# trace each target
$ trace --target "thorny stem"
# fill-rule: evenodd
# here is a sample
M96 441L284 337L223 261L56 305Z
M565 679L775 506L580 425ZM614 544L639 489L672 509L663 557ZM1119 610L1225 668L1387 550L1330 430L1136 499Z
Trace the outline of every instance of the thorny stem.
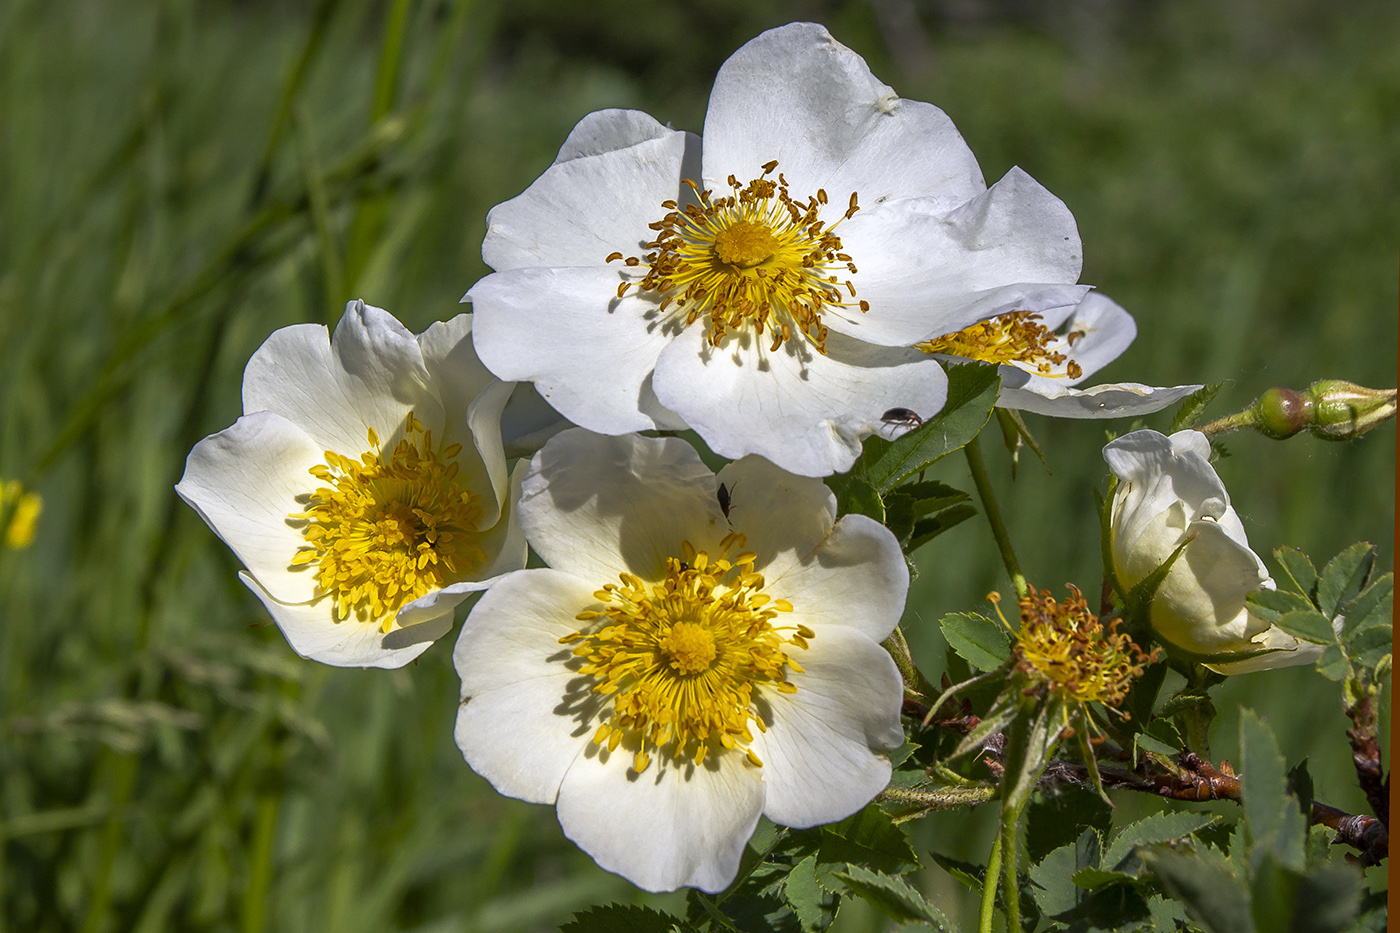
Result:
M999 833L990 852L984 883L983 895L979 913L978 933L991 933L997 888L1000 877L1002 837Z
M1225 762L1219 767L1189 751L1180 755L1180 767L1172 772L1163 774L1141 767L1136 771L1100 766L1101 779L1105 786L1141 791L1174 800L1199 801L1222 799L1242 802L1241 780ZM1380 820L1368 815L1352 815L1325 804L1313 802L1310 823L1329 827L1337 833L1333 842L1349 845L1361 852L1364 864L1377 864L1388 857L1388 829ZM1083 783L1088 776L1085 767L1077 762L1054 761L1047 769L1044 780Z
M987 520L1003 561L1019 599L1029 594L1029 588L1025 577L1022 573L987 474L980 450L979 439L975 437L964 446L964 453Z
M1383 825L1388 828L1389 778L1382 773L1380 746L1377 739L1377 724L1371 697L1364 696L1354 705L1345 710L1355 726L1346 731L1353 753L1353 760L1359 783L1373 812Z

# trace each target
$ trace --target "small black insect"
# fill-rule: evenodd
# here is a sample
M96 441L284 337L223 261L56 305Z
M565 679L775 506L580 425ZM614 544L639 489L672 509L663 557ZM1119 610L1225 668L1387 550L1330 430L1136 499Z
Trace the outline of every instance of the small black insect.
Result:
M722 483L717 487L717 499L721 509L726 518L728 519L731 505L730 496L730 491L726 485Z
M915 412L906 408L893 408L886 411L882 417L882 421L887 425L907 427L911 429L919 427L923 423L923 419Z

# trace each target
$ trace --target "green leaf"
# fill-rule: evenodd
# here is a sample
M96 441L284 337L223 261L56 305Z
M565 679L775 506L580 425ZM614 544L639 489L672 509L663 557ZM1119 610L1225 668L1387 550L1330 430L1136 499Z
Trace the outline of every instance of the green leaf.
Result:
M1011 657L1011 648L1009 635L1003 625L983 615L976 613L950 613L940 620L941 631L949 646L979 671L989 671L998 668Z
M915 520L914 510L915 504L912 498L902 493L901 489L896 489L887 494L883 501L885 512L884 523L906 551Z
M817 878L830 890L829 877L833 866L839 867L848 863L866 866L890 874L901 874L920 866L903 830L893 822L890 816L873 803L845 820L823 827L817 858Z
M1183 838L1217 821L1219 817L1213 814L1184 811L1166 811L1149 816L1125 827L1115 835L1101 861L1102 867L1111 869L1118 868L1132 853L1136 846L1169 842Z
M1282 615L1287 613L1316 611L1310 600L1292 591L1261 589L1248 594L1246 601L1255 615L1267 622L1274 623Z
M957 860L943 855L931 850L930 854L936 864L947 872L951 876L970 890L977 892L982 892L986 875L986 866Z
M942 411L918 428L891 442L875 437L866 439L863 456L867 478L876 489L886 491L940 459L966 445L986 424L999 393L1000 379L996 365L970 363L946 367L948 378L948 398Z
M1157 738L1146 732L1139 732L1134 734L1134 743L1133 764L1137 763L1139 750L1151 752L1169 758L1182 751L1179 743L1174 745Z
M896 488L895 492L910 497L915 503L915 515L927 515L960 503L970 501L971 497L968 493L938 481L928 480L903 484Z
M804 933L820 933L828 928L835 918L840 902L840 895L825 891L818 882L816 873L817 855L811 855L797 863L784 881L783 894L788 905L796 915Z
M1260 931L1288 931L1294 928L1293 917L1300 875L1283 867L1270 855L1266 854L1261 860L1256 870L1250 887L1251 903L1251 913L1256 929Z
M1387 573L1374 581L1352 601L1347 605L1342 634L1344 642L1349 632L1377 625L1389 628L1393 626L1393 574Z
M1300 812L1310 816L1314 797L1314 784L1308 768L1308 760L1305 758L1294 767L1290 769L1286 777L1286 792L1295 799Z
M882 913L899 923L922 922L944 933L956 933L956 927L919 892L902 879L853 865L844 870L834 873L851 891L864 899Z
M977 508L969 504L960 504L947 509L930 518L921 519L914 524L905 552L911 553L945 532L978 514Z
M1083 831L1074 843L1058 847L1031 869L1032 894L1043 912L1049 916L1061 915L1075 908L1086 896L1084 891L1073 884L1072 877L1077 871L1098 867L1101 845L1099 833L1091 828Z
M1286 612L1276 619L1275 623L1281 630L1302 640L1320 644L1336 643L1336 634L1329 619L1316 611Z
M559 927L560 933L673 933L692 933L693 927L680 918L646 907L631 905L609 904L589 908L573 915L573 919Z
M1277 549L1272 553L1282 568L1286 579L1293 584L1297 591L1311 600L1317 583L1317 572L1309 557L1297 548L1285 546Z
M1075 886L1090 891L1097 890L1114 884L1135 882L1137 876L1136 872L1114 871L1093 867L1076 871L1071 878Z
M1112 808L1093 791L1075 784L1064 784L1052 795L1042 794L1028 806L1025 822L1025 835L1028 853L1032 862L1040 861L1056 848L1073 843L1087 826L1102 833L1108 831L1112 821Z
M1338 933L1350 929L1362 906L1362 876L1353 869L1340 867L1323 867L1303 877L1296 890L1296 898L1290 932L1309 933Z
M1317 671L1328 679L1338 683L1346 676L1347 668L1347 662L1339 646L1334 644L1325 648L1315 665Z
M1367 891L1360 900L1360 907L1353 926L1349 929L1347 933L1387 933L1388 917L1387 889L1378 891Z
M1319 578L1317 587L1318 607L1325 616L1331 618L1343 611L1346 604L1362 590L1374 566L1377 550L1374 546L1364 542L1352 545L1333 558L1323 570Z
M1150 867L1166 893L1183 904L1196 923L1210 933L1255 933L1247 890L1223 859L1206 848L1189 855L1170 852L1154 852L1148 858ZM1281 933L1281 931L1267 930L1258 933Z
M885 520L885 507L878 490L854 468L850 473L833 475L825 480L836 496L839 514L861 514L870 517L883 524Z
M1207 407L1226 384L1222 382L1205 386L1186 398L1178 409L1174 416L1168 434L1195 428L1200 422Z
M1286 796L1286 780L1285 763L1272 732L1253 710L1241 710L1240 728L1242 801L1251 848L1251 863L1257 865L1264 854L1271 852L1285 866L1301 872L1305 866L1306 826L1298 809Z
M1017 809L1022 806L1037 783L1058 742L1061 730L1065 724L1065 708L1062 700L1052 693L1034 708L1034 715L1017 715L1006 729L1006 743L1003 761L1005 768L1003 779L1003 807Z
M949 756L951 760L976 749L980 749L989 737L1002 731L1014 721L1022 708L1014 691L1010 696L1003 694L973 729L964 736Z
M1346 642L1346 652L1351 658L1354 665L1358 668L1372 668L1390 651L1393 641L1393 632L1389 626L1374 625L1368 628L1352 633L1352 637Z

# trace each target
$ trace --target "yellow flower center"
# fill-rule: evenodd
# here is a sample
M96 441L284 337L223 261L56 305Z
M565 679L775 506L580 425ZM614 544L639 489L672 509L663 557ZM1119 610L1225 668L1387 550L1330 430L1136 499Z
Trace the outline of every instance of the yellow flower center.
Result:
M1061 606L1047 590L1032 590L1019 601L1021 624L1014 650L1018 668L1067 698L1084 702L1099 702L1111 707L1123 701L1133 681L1156 656L1144 654L1127 635L1116 631L1118 619L1107 628L1091 613L1080 591L1072 584L1068 586L1071 595Z
M743 749L750 764L762 766L760 758L745 746L754 740L750 725L766 729L754 706L756 689L769 687L785 694L798 689L787 680L787 671L803 671L788 651L807 648L814 633L807 626L774 627L774 619L793 608L786 600L775 600L763 591L764 579L752 569L757 556L750 552L731 554L744 546L743 535L731 534L722 541L723 556L714 560L683 541L680 558L668 558L666 578L650 586L627 572L594 594L606 608L581 612L577 617L586 627L560 639L583 664L578 670L595 681L591 691L612 699L611 715L596 730L592 742L613 751L625 741L635 752L633 768L639 774L648 768L652 752L697 764L716 748Z
M1065 375L1076 380L1083 375L1082 367L1063 353L1049 347L1057 336L1041 323L1041 314L1023 310L1008 313L970 326L957 332L917 344L918 348L927 353L937 353L996 364L1012 364L1034 374L1049 376ZM1067 346L1071 346L1083 333L1076 331L1066 335ZM1066 364L1064 373L1056 373L1054 368Z
M844 215L829 227L819 216L829 197L823 189L803 202L793 199L782 173L770 180L778 162L764 164L762 175L742 186L733 174L728 179L731 195L718 197L685 179L700 203L681 206L675 201L662 202L665 217L649 226L658 233L643 257L625 257L625 265L647 267L639 289L659 296L663 312L674 303L676 317L687 326L705 318L709 344L718 345L729 334L750 326L760 335L771 331L772 351L800 331L824 354L827 332L820 315L829 308L858 306L862 312L870 310L868 302L855 300L855 287L846 275L858 272L850 256L845 253L834 228L859 210L855 192ZM619 298L636 282L624 282L618 289ZM613 252L606 261L624 260L623 253Z
M309 496L307 510L288 516L300 522L307 544L294 555L291 566L316 565L316 585L333 600L337 622L354 614L357 621L377 623L387 634L399 609L413 600L457 580L486 559L486 553L474 542L483 513L479 496L459 485L457 456L462 448L458 443L437 451L431 433L409 412L404 436L386 459L380 452L380 441L373 427L367 432L370 449L357 460L326 450L326 463L311 468L310 473L325 484Z

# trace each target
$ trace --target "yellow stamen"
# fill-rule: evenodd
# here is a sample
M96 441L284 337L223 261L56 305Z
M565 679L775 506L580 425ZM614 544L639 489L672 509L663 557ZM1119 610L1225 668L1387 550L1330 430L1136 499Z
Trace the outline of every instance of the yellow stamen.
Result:
M868 312L868 302L856 300L855 286L846 276L858 272L851 257L844 252L835 228L859 210L856 193L851 193L848 211L830 226L819 218L828 197L823 189L803 202L792 199L784 176L770 179L778 164L775 160L764 165L762 175L742 186L734 176L728 177L731 195L711 198L712 192L686 180L699 203L682 207L675 201L663 201L664 217L649 226L658 233L643 257L625 257L615 251L605 261L623 260L627 266L646 266L640 291L653 293L686 327L704 317L710 345L718 345L729 335L751 326L759 336L769 332L774 351L799 330L823 354L828 333L820 315L830 308L855 307ZM624 281L617 291L620 298L632 283Z
M1055 367L1065 365L1064 375L1077 380L1083 375L1082 367L1063 353L1049 348L1057 336L1040 322L1041 314L1023 310L1008 313L970 326L952 334L916 344L917 348L927 353L936 353L997 364L1011 364L1037 375L1058 376ZM1067 342L1072 345L1079 333L1067 334Z
M315 564L318 589L331 598L337 622L354 616L357 621L378 624L387 634L399 609L420 596L458 580L487 558L475 541L482 515L481 497L462 485L455 456L462 450L459 444L436 450L430 433L410 412L403 437L386 458L381 454L375 429L367 431L369 449L357 460L326 450L326 463L309 470L323 485L310 494L307 510L288 516L305 524L301 531L308 544L291 558L292 568Z
M626 740L634 751L633 769L639 773L649 765L653 751L680 763L701 764L707 755L721 749L743 749L750 764L761 766L761 760L746 747L753 739L750 723L766 729L755 707L755 696L767 688L789 693L798 689L786 680L788 672L802 670L787 653L802 650L814 635L809 627L775 627L773 621L791 605L763 594L764 577L754 572L754 553L731 553L745 545L742 535L734 535L716 559L683 541L680 558L668 558L665 578L652 585L627 572L595 594L607 607L585 628L558 640L573 646L572 654L583 662L578 672L593 679L593 692L613 699L608 720L596 730L593 742L614 750Z
M1116 631L1119 620L1115 619L1107 628L1090 612L1080 590L1069 584L1070 597L1060 606L1047 590L1032 591L1020 600L1021 624L1015 648L1018 669L1070 699L1086 702L1100 702L1112 708L1123 701L1133 681L1157 655L1144 654L1127 635Z

